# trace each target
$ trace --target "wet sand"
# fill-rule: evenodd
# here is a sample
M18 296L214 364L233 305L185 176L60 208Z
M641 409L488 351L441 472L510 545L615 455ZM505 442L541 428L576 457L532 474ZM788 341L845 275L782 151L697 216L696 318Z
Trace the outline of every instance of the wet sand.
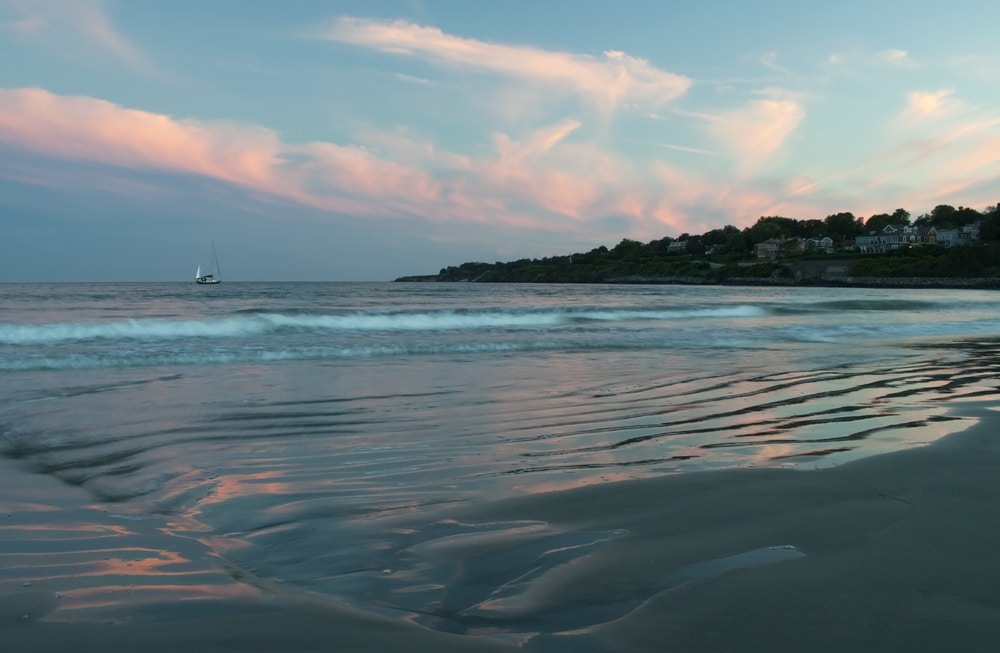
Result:
M270 581L237 575L201 543L191 539L177 559L146 575L111 568L117 558L158 536L156 522L123 525L120 517L95 505L82 505L78 489L15 468L6 460L0 483L0 637L4 652L143 650L148 651L492 651L524 649L543 651L994 651L1000 638L1000 516L1000 414L984 406L962 405L957 414L980 420L973 428L924 447L868 458L825 470L742 469L609 484L495 502L450 515L456 523L542 525L516 541L507 535L445 538L412 554L446 559L454 605L428 615L363 611L339 600L292 591ZM538 534L582 552L544 565L517 557ZM43 527L75 536L78 545L59 548L60 534L34 537ZM108 593L106 607L86 589ZM123 607L122 592L143 597ZM100 545L116 531L120 543Z

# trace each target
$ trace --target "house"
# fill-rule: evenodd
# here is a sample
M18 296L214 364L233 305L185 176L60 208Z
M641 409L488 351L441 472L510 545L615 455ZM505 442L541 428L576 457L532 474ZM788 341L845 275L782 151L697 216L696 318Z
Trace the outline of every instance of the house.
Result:
M960 244L971 244L980 240L981 221L977 221L972 224L966 225L960 228L959 240Z
M669 243L667 249L667 255L682 254L687 250L687 240L674 240Z
M871 232L867 235L855 237L855 248L864 253L884 253L906 247L924 245L938 245L946 247L971 244L979 240L979 222L954 229L939 229L933 226L888 225L881 230Z
M777 258L780 250L780 240L776 239L769 239L755 244L754 249L756 258L761 259L773 260Z
M930 226L932 227L917 227L915 230L915 237L912 243L921 245L930 244L937 244L939 240L939 233L936 227Z
M825 253L833 253L834 249L834 245L833 241L830 237L826 236L821 238L811 238L806 241L806 245L809 250L818 251Z
M937 244L947 247L967 245L979 240L979 235L980 221L975 223L954 229L945 229L937 230Z
M787 239L783 237L779 239L773 238L756 244L754 250L756 258L760 259L773 260L785 256L802 253L805 249L805 245L803 241L797 238Z
M883 253L916 244L917 234L914 227L907 225L886 225L881 231L873 231L864 236L855 237L855 248L862 253Z

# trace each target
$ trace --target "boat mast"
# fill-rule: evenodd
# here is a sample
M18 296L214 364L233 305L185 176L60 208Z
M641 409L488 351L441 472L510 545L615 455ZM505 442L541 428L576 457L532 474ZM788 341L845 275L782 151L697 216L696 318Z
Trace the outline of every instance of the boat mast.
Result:
M213 264L213 273L216 278L221 279L221 268L218 260L214 243L214 239L211 243L212 254Z

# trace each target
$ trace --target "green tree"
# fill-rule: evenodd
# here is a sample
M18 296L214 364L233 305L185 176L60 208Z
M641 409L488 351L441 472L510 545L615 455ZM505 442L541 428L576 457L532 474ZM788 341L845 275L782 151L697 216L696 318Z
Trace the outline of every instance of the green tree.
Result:
M751 243L756 244L774 238L793 236L797 228L797 221L793 219L779 216L769 216L759 218L757 222L750 228L749 233Z
M935 206L931 213L920 216L915 223L921 226L933 226L939 229L949 229L969 225L983 218L983 214L974 209L960 206L959 208L944 204Z
M884 213L876 214L869 217L864 223L864 227L861 233L868 233L880 231L890 225L897 227L904 227L910 225L910 213L904 209L898 208L892 214Z
M731 232L727 232L724 248L727 253L735 255L740 255L746 253L748 249L744 233L733 227Z
M980 233L980 238L985 241L996 241L1000 240L1000 204L987 208L983 215Z
M930 213L928 222L930 226L941 228L953 228L955 225L954 217L956 213L954 206L941 204L936 206Z
M956 225L959 227L970 225L982 220L983 214L972 208L960 206L953 215L952 218Z
M699 256L705 255L706 247L702 236L696 236L689 236L687 240L686 252Z
M713 247L718 253L733 254L738 254L746 251L746 246L744 240L743 234L739 229L732 225L726 225L725 227L709 231L702 236L702 243L707 247Z
M674 239L670 237L666 237L651 241L647 245L647 249L648 249L657 255L664 255L668 252L670 244L672 243Z
M793 236L805 239L822 237L827 234L826 224L823 220L815 219L807 219L809 220L798 221L793 232Z
M852 212L840 212L827 216L823 221L826 235L836 242L841 242L847 238L852 238L862 232L862 224L859 218L856 218Z
M870 216L864 223L865 231L869 233L880 231L889 225L894 224L891 214L881 213Z
M619 260L631 260L639 257L644 247L642 243L628 238L624 238L609 252L613 257Z

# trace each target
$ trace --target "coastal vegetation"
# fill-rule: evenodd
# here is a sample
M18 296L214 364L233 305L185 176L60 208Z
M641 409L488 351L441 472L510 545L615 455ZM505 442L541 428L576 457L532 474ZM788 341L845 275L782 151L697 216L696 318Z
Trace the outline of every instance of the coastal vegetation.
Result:
M800 220L778 216L763 216L753 225L742 230L730 225L698 235L683 234L644 243L626 238L610 249L604 245L583 253L491 263L469 262L443 268L435 275L401 277L397 281L453 281L555 283L680 283L703 284L738 283L799 284L820 283L869 283L928 285L934 280L954 280L957 285L992 284L1000 277L1000 204L983 210L939 204L932 212L913 218L904 208L862 219L844 211L822 219Z

